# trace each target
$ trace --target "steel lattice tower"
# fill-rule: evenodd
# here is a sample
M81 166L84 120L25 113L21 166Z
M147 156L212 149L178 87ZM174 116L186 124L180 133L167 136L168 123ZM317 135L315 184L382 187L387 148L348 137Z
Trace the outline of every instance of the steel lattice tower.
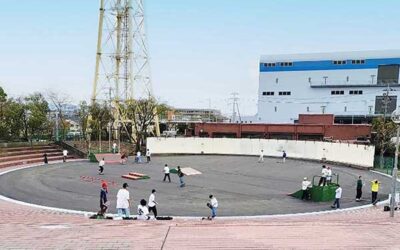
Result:
M143 0L100 0L100 7L96 61L92 95L92 102L100 100L107 100L121 102L131 99L143 97L153 97L149 60L145 30L144 11Z
M143 98L154 98L152 86L149 59L145 29L144 0L100 0L100 8L98 30L97 51L92 96L92 104L100 100L108 100L113 107L115 122L133 122L128 120L119 113L118 106L129 100ZM156 136L160 135L157 114L154 119L155 124Z

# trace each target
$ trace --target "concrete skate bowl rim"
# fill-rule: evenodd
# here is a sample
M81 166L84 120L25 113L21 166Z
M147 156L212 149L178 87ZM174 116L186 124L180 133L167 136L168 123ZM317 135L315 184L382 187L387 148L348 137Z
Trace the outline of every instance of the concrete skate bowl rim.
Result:
M375 206L371 204L356 206L353 207L335 210L330 210L311 212L293 213L285 214L265 215L243 216L222 216L216 218L219 220L257 220L268 219L281 218L294 217L326 214L347 212L352 211L369 208ZM68 214L82 215L86 217L96 214L95 212L69 209L40 205L26 202L10 198L4 195L0 195L0 200L8 202L33 208ZM35 164L17 168L11 169L0 173L0 176L2 176L12 172L25 170L26 169L42 166L44 164ZM177 219L190 220L199 220L203 217L177 216L172 216ZM382 175L384 177L389 178L393 178L386 174L379 172L370 170L371 172ZM376 205L383 205L389 203L389 199L380 202ZM50 165L60 164L57 162L49 164ZM116 214L107 214L110 216L116 216ZM75 160L78 161L87 161L85 160ZM397 180L399 183L400 181L398 178Z

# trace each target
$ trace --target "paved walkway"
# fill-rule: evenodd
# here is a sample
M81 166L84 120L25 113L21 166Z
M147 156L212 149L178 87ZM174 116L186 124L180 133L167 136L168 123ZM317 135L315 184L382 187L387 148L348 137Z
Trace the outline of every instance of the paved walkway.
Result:
M395 219L391 220L387 212L382 212L382 207L328 214L256 220L233 220L197 221L180 219L171 221L110 221L90 220L82 216L66 214L28 207L0 200L0 249L273 249L366 249L370 248L389 249L400 249L400 241L397 233L400 229L400 212L397 213Z

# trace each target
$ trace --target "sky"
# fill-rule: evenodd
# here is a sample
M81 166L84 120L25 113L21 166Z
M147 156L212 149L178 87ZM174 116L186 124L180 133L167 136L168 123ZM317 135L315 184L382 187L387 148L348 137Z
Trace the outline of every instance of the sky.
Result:
M154 94L160 101L176 107L185 108L218 108L228 115L231 109L231 92L238 92L240 113L244 115L254 115L257 111L258 69L259 59L262 54L275 54L387 49L400 49L399 12L400 0L323 0L145 0L146 21ZM72 102L77 103L82 100L89 100L92 89L96 50L99 0L1 0L0 17L0 84L10 96L17 97L38 91L43 92L54 91L69 95Z

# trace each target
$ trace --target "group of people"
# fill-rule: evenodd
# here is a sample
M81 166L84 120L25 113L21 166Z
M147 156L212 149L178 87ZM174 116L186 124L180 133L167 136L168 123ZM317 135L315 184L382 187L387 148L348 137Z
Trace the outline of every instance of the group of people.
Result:
M64 149L63 150L62 152L63 156L63 162L65 163L67 161L68 155L68 150ZM47 153L44 153L43 156L43 160L44 164L48 164L48 157Z
M117 198L116 205L117 212L119 218L130 218L130 211L131 203L130 194L128 190L129 185L127 183L123 183L122 187L118 192L116 198ZM157 190L153 189L149 197L149 203L145 199L141 199L139 204L137 207L137 220L148 220L151 218L150 215L151 211L154 215L154 218L157 218L157 210L156 206L157 204L155 196ZM107 210L110 205L108 198L108 187L107 182L103 181L101 186L100 195L100 210L97 214L104 217Z
M332 175L334 175L331 168L323 165L319 182L317 186L324 186L328 185L332 183ZM302 191L302 195L301 200L310 200L310 190L312 186L311 180L310 182L307 177L304 177L301 185ZM375 205L378 201L378 194L381 183L376 179L371 181L371 203ZM362 176L359 176L356 183L356 196L355 201L360 203L362 195L362 189L365 184L363 180L362 181ZM335 194L335 198L334 202L331 207L334 208L340 208L340 200L342 196L342 187L338 184L336 184Z
M258 158L258 163L263 163L264 161L264 150L261 150L260 153L259 160ZM285 163L287 156L287 154L285 150L283 150L282 153L282 163Z
M155 219L157 219L158 214L157 210L156 191L154 188L149 196L148 203L145 199L141 199L137 208L137 220L150 220L151 218L150 213L153 213ZM118 218L127 219L131 218L130 211L131 205L131 201L130 194L128 190L129 185L127 183L123 183L122 187L118 192L116 198L117 198L116 207L118 215ZM110 205L110 201L108 199L108 185L106 181L102 181L101 185L100 194L100 210L97 215L104 217ZM211 215L207 217L210 220L214 219L217 215L218 202L215 196L209 194L209 201L207 204L211 211Z

